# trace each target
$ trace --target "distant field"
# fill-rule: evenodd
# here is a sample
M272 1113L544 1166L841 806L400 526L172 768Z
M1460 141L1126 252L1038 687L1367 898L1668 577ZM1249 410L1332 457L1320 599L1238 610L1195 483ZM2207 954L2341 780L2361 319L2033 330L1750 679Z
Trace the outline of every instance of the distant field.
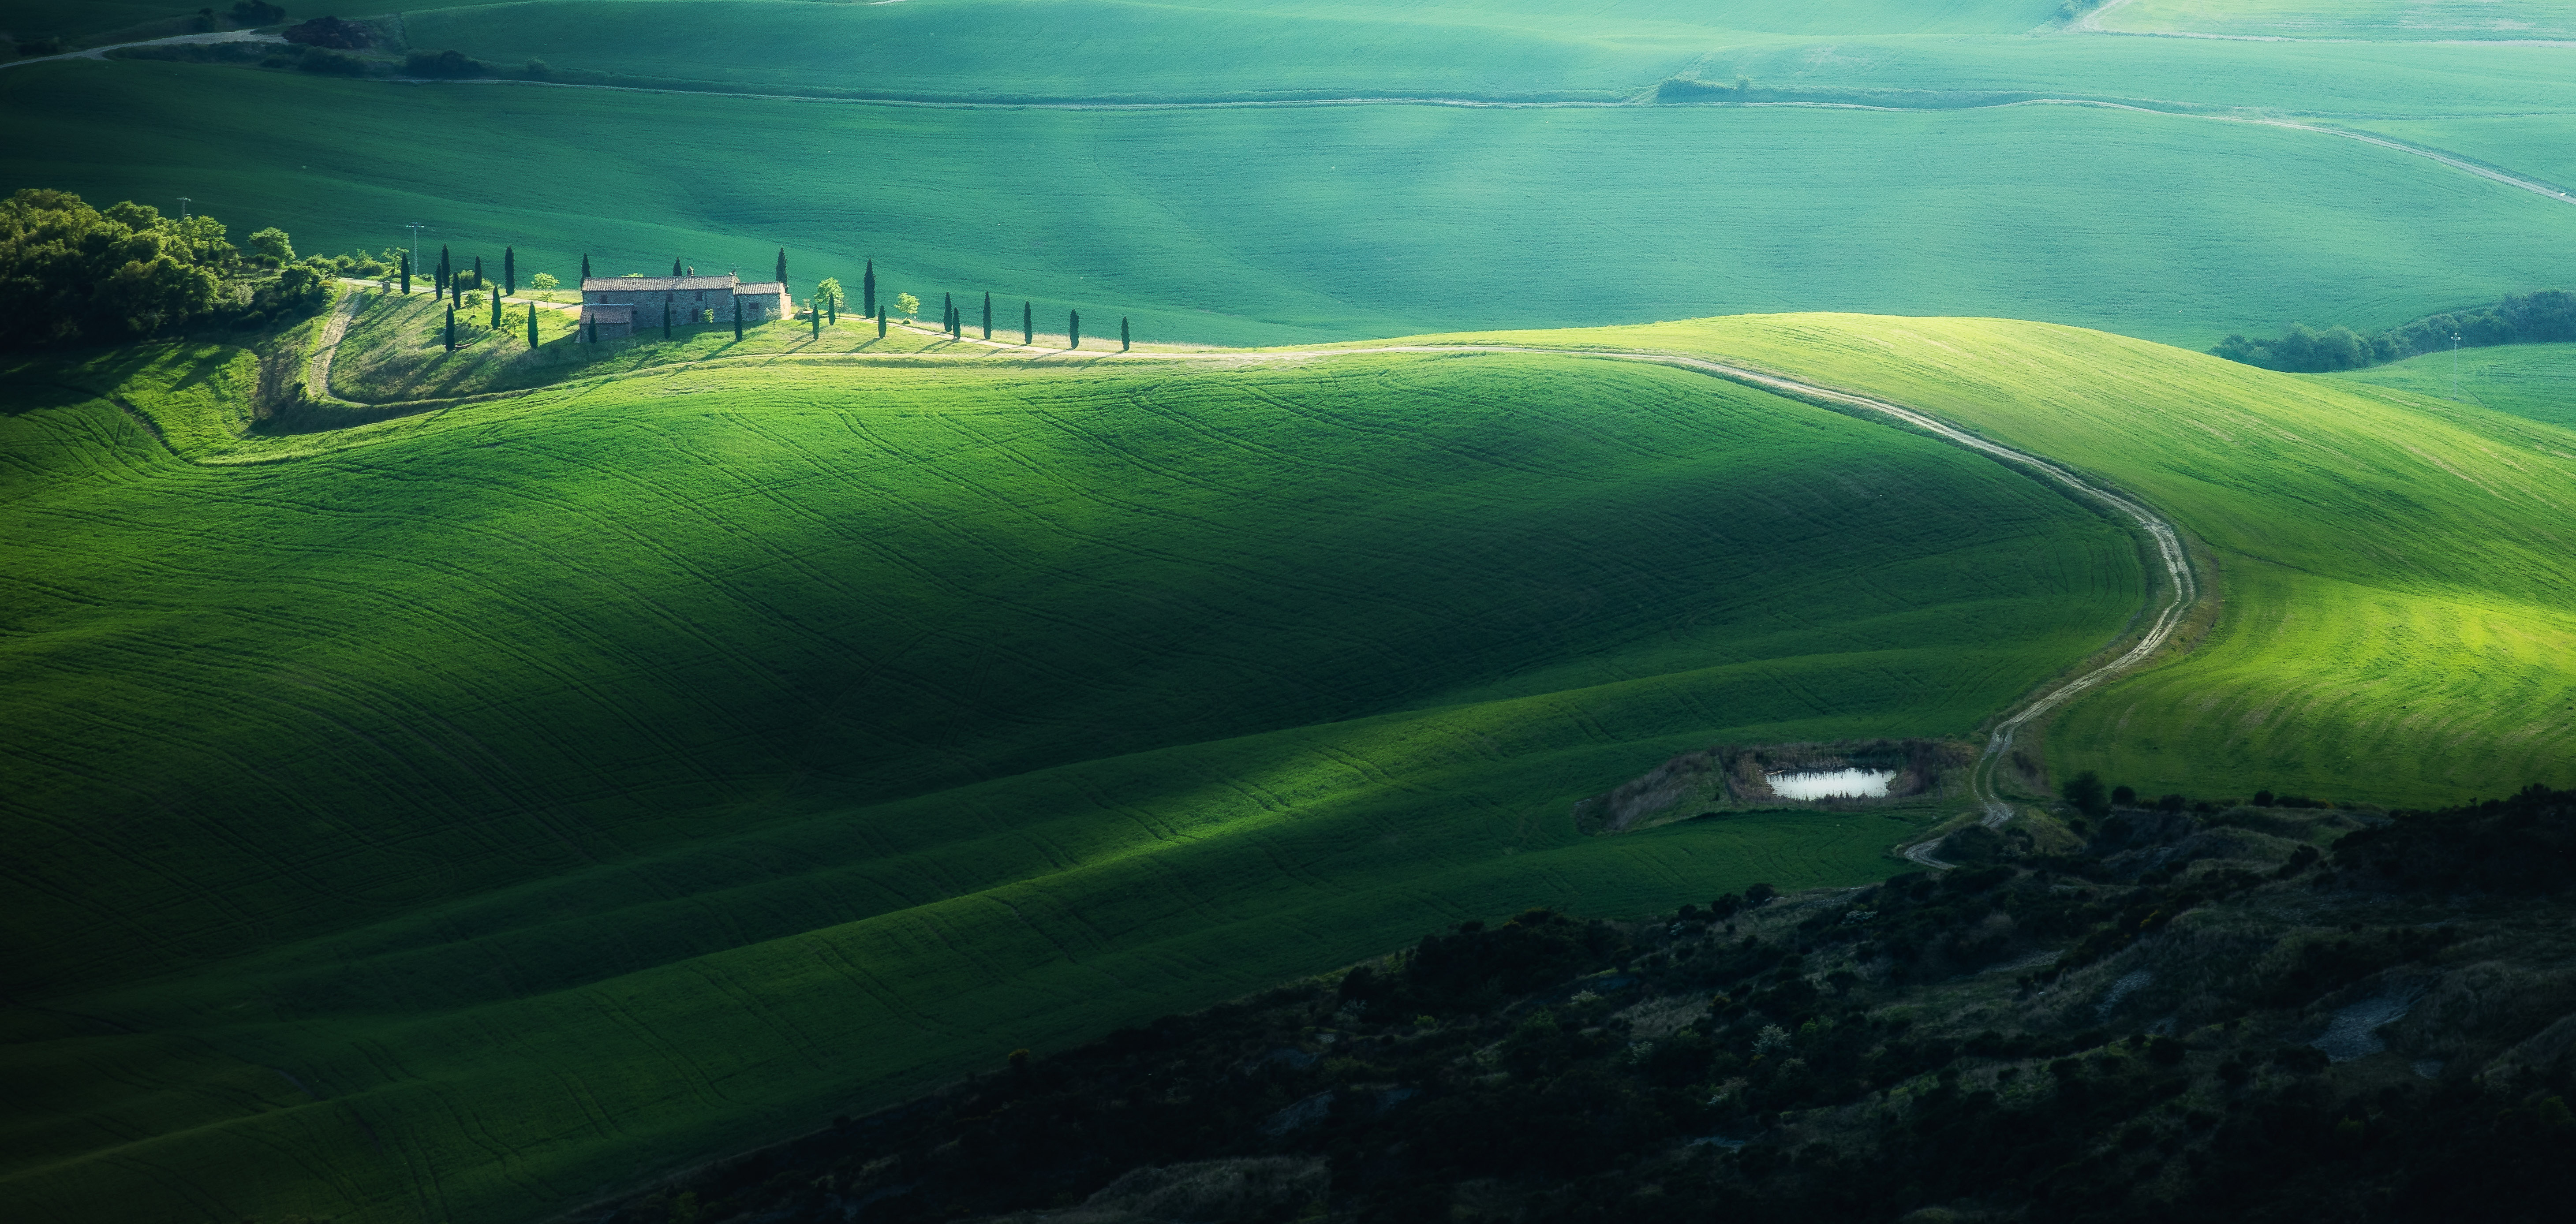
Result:
M1728 356L1895 398L2108 479L2149 499L2206 545L2220 596L2217 625L2182 655L2070 707L2049 733L2048 758L2059 773L2089 767L2146 792L2241 797L2259 789L2397 804L2444 804L2537 782L2576 783L2576 494L2576 435L2562 428L2351 378L2283 375L2114 337L2009 321L1743 318L1506 338L1649 348ZM2421 359L2402 368L2417 387L2431 369Z
M2455 384L2461 399L2484 408L2576 430L2576 344L2539 344L2462 349L2455 360L2449 353L2426 354L2402 362L2334 375L2338 380L2400 389L2428 397L2451 398Z
M2576 196L2576 112L2562 111L2514 116L2476 116L2421 120L2374 120L2350 125L2414 143L2448 150L2493 165L2508 167Z
M2243 38L2423 40L2519 40L2576 38L2576 5L2563 0L2114 0L2103 6L2098 23L2105 30L2140 32L2180 32Z
M212 469L173 460L91 387L163 414L221 413L243 357L164 345L81 368L13 367L0 432L7 772L0 800L13 847L7 954L14 1008L0 1199L22 1220L324 1214L344 1219L534 1217L717 1146L802 1127L1031 1045L1042 1049L1383 949L1439 924L1545 902L1601 914L1660 908L1764 879L1784 886L1875 878L1912 824L1884 817L1773 816L1596 840L1573 832L1571 801L1712 739L1956 733L2120 631L2141 597L2135 545L2102 519L2020 475L1931 441L1672 370L1545 358L1372 356L1201 369L808 366L780 354L562 389L298 442L305 459Z
M1673 74L1788 91L2022 91L2155 102L2377 116L2576 110L2575 48L2532 46L2290 44L2201 39L2024 36L2054 16L2055 5L1932 6L1915 4L1475 6L1272 4L1142 4L1100 0L911 0L899 5L830 5L777 0L552 0L407 12L403 29L415 47L460 49L506 71L539 57L552 67L640 83L795 94L945 98L1192 100L1314 97L1633 98Z
M513 242L526 268L570 275L585 246L606 272L767 265L783 243L798 281L829 273L849 284L870 255L891 289L1032 297L1043 313L1133 314L1143 338L1268 343L1479 327L1548 326L1810 308L2046 318L2205 348L2229 331L2270 332L2296 320L2378 326L2576 277L2576 209L2414 158L2317 134L2070 106L1927 113L1676 107L1481 110L1408 106L1121 112L931 109L470 85L411 87L168 64L83 62L0 73L0 112L18 133L10 174L108 199L195 197L198 207L246 227L282 223L307 250L398 244L410 219L439 226L433 240L489 256ZM682 194L662 188L666 165L731 168ZM174 126L157 98L182 94L195 120ZM323 128L280 127L274 115L331 114Z

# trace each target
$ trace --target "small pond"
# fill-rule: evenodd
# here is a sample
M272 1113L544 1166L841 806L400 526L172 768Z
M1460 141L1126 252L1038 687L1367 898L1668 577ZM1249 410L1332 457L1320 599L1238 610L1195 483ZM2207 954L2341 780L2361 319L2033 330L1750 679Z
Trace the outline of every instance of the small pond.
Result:
M1765 781L1780 798L1797 800L1812 800L1838 798L1883 797L1887 795L1896 771L1883 769L1844 768L1837 770L1817 770L1765 773Z

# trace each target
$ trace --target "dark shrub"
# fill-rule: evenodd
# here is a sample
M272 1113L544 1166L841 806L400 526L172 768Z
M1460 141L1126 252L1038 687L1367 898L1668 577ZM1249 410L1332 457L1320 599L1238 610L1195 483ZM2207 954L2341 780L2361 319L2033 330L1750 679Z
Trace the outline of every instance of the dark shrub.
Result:
M2084 815L2097 818L2107 814L2110 806L2109 794L2097 773L2087 770L2068 780L2061 788L2062 797Z
M324 15L285 29L283 36L288 42L327 49L358 50L374 46L374 32L367 25Z
M488 70L485 65L452 49L434 53L413 51L406 59L404 71L411 76L444 79L456 79L484 76Z

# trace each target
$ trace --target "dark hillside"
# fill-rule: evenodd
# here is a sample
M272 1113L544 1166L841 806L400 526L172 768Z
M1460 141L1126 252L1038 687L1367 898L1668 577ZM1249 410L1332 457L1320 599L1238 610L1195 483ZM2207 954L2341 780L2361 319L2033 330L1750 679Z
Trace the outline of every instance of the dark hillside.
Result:
M2116 813L2084 852L1772 899L1760 888L1639 924L1574 919L1543 910L1427 936L1408 953L1190 1016L1172 1016L1047 1060L1012 1053L1003 1069L941 1094L700 1172L591 1218L604 1222L1002 1219L1092 1224L1157 1220L2314 1220L2555 1219L2570 1192L2576 981L2565 966L2575 793L2532 788L2506 801L2390 818L2301 809Z

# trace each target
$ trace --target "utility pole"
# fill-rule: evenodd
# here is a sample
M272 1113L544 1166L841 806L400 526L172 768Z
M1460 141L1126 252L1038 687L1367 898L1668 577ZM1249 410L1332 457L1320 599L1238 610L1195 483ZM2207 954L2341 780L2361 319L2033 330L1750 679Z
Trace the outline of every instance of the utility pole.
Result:
M2457 351L2459 344L2460 336L2455 332L2450 336L2451 344L2451 372L2452 390L2451 397L2455 402L2460 398L2459 393L2457 363Z
M412 223L404 227L411 231L411 265L415 267L419 266L418 241L421 232L430 228L418 223Z
M189 207L192 203L192 198L188 197L177 197L182 206L182 218L183 222L189 218Z

